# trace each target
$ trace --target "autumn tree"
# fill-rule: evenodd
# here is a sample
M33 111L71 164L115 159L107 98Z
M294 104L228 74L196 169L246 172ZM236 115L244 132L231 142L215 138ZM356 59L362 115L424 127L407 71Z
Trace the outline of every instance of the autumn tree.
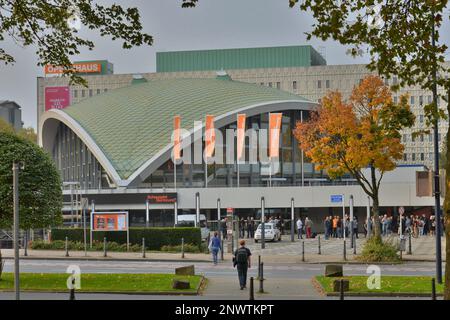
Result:
M392 98L391 91L378 76L367 76L360 84L354 88L348 101L344 100L340 92L331 92L321 100L320 106L312 113L309 121L302 123L297 123L294 133L299 142L300 147L316 166L319 169L326 169L330 178L336 178L348 173L353 176L364 191L373 200L374 234L375 241L381 242L381 233L379 223L379 196L380 184L384 174L396 168L396 161L402 159L404 147L401 143L400 129L410 127L414 124L415 118L409 107L406 96L401 96L399 104L394 104ZM370 170L370 174L363 173L366 168Z

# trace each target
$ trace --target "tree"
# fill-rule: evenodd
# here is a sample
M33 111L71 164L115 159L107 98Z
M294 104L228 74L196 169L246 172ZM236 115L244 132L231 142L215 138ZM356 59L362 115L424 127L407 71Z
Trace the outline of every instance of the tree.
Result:
M448 0L433 0L415 1L393 0L304 0L300 5L301 10L311 12L316 20L311 31L307 33L308 39L315 37L325 40L330 39L337 40L342 44L351 46L350 53L355 56L363 53L365 48L370 57L369 70L377 70L379 74L389 78L397 76L400 82L392 88L408 85L417 85L426 90L430 90L437 94L437 88L442 88L445 93L440 96L448 101L446 110L440 109L437 103L438 96L434 96L433 102L424 107L427 123L436 127L440 118L448 119L450 112L450 77L443 77L450 72L450 68L444 62L447 45L439 42L443 19L449 17L443 10L447 10ZM450 301L450 175L446 174L446 190L444 202L444 211L446 243L446 268L444 298ZM450 151L448 138L445 162L446 173L450 172ZM295 7L299 0L289 0L290 6ZM450 124L446 133L449 137L450 129Z
M12 164L15 162L22 162L25 168L19 172L19 182L20 226L23 229L38 228L45 228L51 226L60 224L62 221L62 197L61 182L59 174L53 162L47 154L39 147L34 143L11 133L4 132L0 132L0 228L10 228L13 224L13 190L12 185L13 181Z
M108 36L115 40L119 39L123 40L122 47L127 50L134 46L151 45L153 41L151 36L142 32L143 28L140 19L140 14L137 8L123 8L119 5L106 6L98 4L91 0L0 0L0 42L8 38L23 46L35 45L37 47L38 65L56 65L64 67L64 74L70 77L72 83L80 83L86 85L86 81L74 73L70 59L73 56L80 53L80 48L85 47L91 50L95 47L93 42L78 35L78 27L83 26L89 29L98 31L101 36ZM14 57L0 47L0 60L7 64L15 62Z
M21 128L17 133L18 136L23 138L36 144L37 144L37 135L33 127L28 127L26 128Z
M400 141L400 129L414 125L415 118L409 107L406 96L401 96L399 105L393 103L390 89L384 85L382 80L376 76L367 76L360 85L354 88L348 102L344 101L340 92L331 92L321 100L321 105L312 114L309 122L297 123L294 134L300 143L300 147L317 167L317 169L326 169L330 178L337 178L346 173L350 173L373 202L374 232L374 239L381 243L381 235L379 223L379 197L380 183L385 172L393 170L396 166L395 161L402 158L404 147ZM367 167L370 171L369 176L363 172Z

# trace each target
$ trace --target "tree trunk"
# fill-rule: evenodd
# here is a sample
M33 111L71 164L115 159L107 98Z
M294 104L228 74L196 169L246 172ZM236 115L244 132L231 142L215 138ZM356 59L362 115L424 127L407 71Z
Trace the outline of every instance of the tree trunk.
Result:
M373 224L372 226L374 234L373 236L375 241L380 242L382 241L381 236L380 222L379 215L379 203L378 194L375 194L373 198L372 196L373 204L372 210L373 216Z
M444 228L443 233L445 229L446 245L446 252L445 256L446 258L445 269L444 292L444 300L450 300L450 160L450 125L447 130L446 149L446 162L445 166L446 176L446 190L444 204L444 210L443 214L444 218ZM447 108L450 113L450 100L449 100ZM449 99L450 97L450 91L449 93Z

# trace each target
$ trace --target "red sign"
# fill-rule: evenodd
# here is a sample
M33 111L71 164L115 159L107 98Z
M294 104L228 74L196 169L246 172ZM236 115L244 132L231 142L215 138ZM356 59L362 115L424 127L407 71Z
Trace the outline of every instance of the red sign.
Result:
M49 87L45 88L45 110L47 111L51 109L63 109L69 106L70 104L70 91L69 87Z
M227 214L233 214L234 210L234 208L227 208Z
M149 204L166 204L175 203L177 200L177 193L154 193L148 195L147 198Z

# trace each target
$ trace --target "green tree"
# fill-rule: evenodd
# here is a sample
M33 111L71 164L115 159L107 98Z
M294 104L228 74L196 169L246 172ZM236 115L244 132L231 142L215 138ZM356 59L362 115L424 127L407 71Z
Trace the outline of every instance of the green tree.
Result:
M22 162L25 168L19 172L19 180L20 228L24 229L37 228L44 228L62 223L62 195L60 177L56 168L49 156L39 147L34 143L11 133L4 132L0 132L0 228L10 228L13 224L13 191L12 184L13 180L12 165L15 162Z
M86 29L98 31L101 36L107 36L114 40L121 39L123 49L129 49L135 46L151 45L153 41L151 36L142 32L143 28L140 19L140 14L137 8L124 8L119 5L104 6L97 3L101 1L85 0L0 0L0 42L8 38L23 46L29 46L34 45L39 58L38 65L43 66L48 64L62 66L66 75L70 76L72 83L79 83L86 84L85 80L75 74L72 68L71 57L80 53L82 47L92 50L95 46L93 42L79 36L77 25L78 23ZM0 46L0 60L7 64L15 62L15 58Z

